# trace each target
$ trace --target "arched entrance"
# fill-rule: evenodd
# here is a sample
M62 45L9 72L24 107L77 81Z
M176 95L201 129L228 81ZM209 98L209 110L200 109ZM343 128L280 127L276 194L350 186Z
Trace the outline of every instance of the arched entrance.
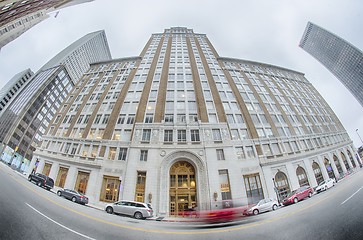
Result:
M318 164L319 163L313 162L312 166L316 180L317 183L319 184L324 181L324 179L320 168Z
M182 216L187 213L187 211L196 206L197 199L196 198L196 183L195 170L193 166L189 162L183 161L178 161L171 166L170 171L170 186L169 193L170 197L169 206L170 216Z
M277 190L279 197L281 200L285 198L290 192L290 189L287 177L286 176L283 172L279 171L278 171L275 176L275 182Z
M299 166L296 170L296 174L299 181L299 183L300 187L304 186L308 186L309 184L309 183L305 170L301 167Z

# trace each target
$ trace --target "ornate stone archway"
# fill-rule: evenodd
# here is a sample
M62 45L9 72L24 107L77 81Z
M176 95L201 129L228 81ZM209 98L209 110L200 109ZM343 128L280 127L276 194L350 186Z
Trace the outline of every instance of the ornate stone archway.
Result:
M210 195L207 174L206 167L204 161L199 157L193 153L186 151L177 151L165 156L165 157L161 164L160 168L159 181L160 185L159 196L159 216L166 216L170 215L170 192L170 172L173 165L178 162L185 162L190 164L194 168L195 174L195 179L197 192L196 193L197 205L199 210L208 209L210 208Z

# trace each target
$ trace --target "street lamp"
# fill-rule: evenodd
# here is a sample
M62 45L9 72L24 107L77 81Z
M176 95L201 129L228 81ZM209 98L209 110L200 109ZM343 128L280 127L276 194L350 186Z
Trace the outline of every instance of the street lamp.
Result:
M362 147L363 145L363 141L361 137L358 132L358 129L356 129L356 132L358 136L362 143Z

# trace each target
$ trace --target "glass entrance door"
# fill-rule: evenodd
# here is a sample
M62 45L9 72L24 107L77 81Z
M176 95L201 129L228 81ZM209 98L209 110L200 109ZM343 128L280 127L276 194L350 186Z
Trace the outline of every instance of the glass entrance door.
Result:
M170 195L170 204L169 208L171 216L184 216L189 213L190 209L196 206L196 187L195 174L194 167L189 163L185 161L181 161L176 163L171 167L170 174L170 187L169 191Z

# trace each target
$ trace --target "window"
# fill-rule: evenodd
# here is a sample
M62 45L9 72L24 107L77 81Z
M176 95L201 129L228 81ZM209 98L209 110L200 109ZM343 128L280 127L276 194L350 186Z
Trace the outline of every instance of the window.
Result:
M142 141L149 142L151 138L151 129L143 129L142 137Z
M242 146L240 147L236 147L236 152L238 160L239 159L244 159L245 157L245 155L243 147Z
M194 142L200 142L200 139L199 130L191 130L191 141Z
M248 203L251 204L255 204L259 202L260 200L264 198L263 190L259 174L257 173L258 174L245 175L243 176L245 185L246 193L248 199Z
M164 130L164 142L172 142L173 140L173 130Z
M228 174L228 170L224 169L226 170L219 170L219 175L220 189L222 197L222 200L225 200L232 199L230 188L229 178Z
M100 201L109 202L113 202L118 201L118 200L120 185L121 182L118 177L106 176L104 176L103 179L102 187L101 188Z
M129 115L128 119L127 120L127 124L133 124L134 122L134 120L135 116L133 115Z
M125 117L127 117L123 114L121 114L118 119L117 124L124 124L125 121Z
M146 163L148 155L148 150L141 150L140 153L140 161L145 161Z
M151 114L146 114L145 119L145 121L143 122L148 123L152 123L153 121L153 115Z
M252 146L246 146L245 149L246 149L247 157L251 157L251 158L255 157L255 154Z
M214 129L212 130L213 134L213 137L214 141L222 141L222 139L220 129Z
M218 161L225 160L224 152L223 149L216 149L217 159Z
M109 114L105 114L103 120L102 119L102 124L107 124L109 120L110 115Z
M126 161L127 153L127 148L120 148L119 151L118 160L121 160Z
M180 123L186 123L186 115L184 114L177 114L177 122Z
M97 114L95 120L94 119L94 124L99 124L100 120L102 116L101 114Z
M78 173L75 186L75 190L83 194L86 194L87 185L89 180L90 173L86 172L78 171Z
M174 116L171 114L166 114L164 119L165 123L173 123L174 121Z
M61 188L64 188L65 181L67 176L68 170L68 168L60 167L58 173L56 181L55 180L55 185Z
M271 148L269 144L263 144L262 147L263 145L263 150L265 155L268 156L272 156L272 153Z
M116 147L110 147L108 156L108 160L114 160L116 155Z
M179 130L177 131L178 135L178 142L186 142L186 130Z

